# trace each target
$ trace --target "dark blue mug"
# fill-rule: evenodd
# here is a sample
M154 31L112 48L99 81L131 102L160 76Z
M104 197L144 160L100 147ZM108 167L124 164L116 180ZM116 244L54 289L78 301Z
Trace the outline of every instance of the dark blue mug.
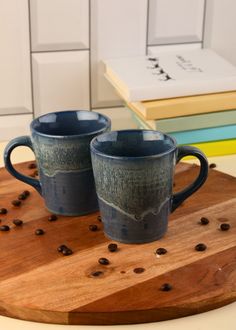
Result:
M90 145L92 162L96 187L105 235L114 240L126 243L141 243L150 242L161 238L167 230L169 214L175 210L182 202L200 188L207 178L208 172L208 163L206 157L199 149L189 146L178 146L172 137L157 131L147 130L125 130L121 131L115 131L97 136L92 140ZM172 190L173 184L174 169L177 162L182 158L189 155L197 157L200 162L200 173L193 183L180 192L173 194Z
M33 120L30 126L31 132L31 136L24 136L18 137L9 142L5 149L4 155L5 167L16 178L34 187L44 198L47 209L53 213L72 216L86 214L98 210L98 204L91 162L90 151L90 141L96 136L110 130L111 123L109 118L96 112L80 110L74 111L66 111L49 113ZM27 146L35 153L39 174L39 180L19 173L13 166L10 159L11 152L18 146Z

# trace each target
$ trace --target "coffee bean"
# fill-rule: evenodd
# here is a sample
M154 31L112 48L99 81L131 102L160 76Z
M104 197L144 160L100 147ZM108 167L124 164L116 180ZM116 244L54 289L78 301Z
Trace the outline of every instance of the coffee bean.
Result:
M36 229L35 231L35 235L43 235L45 233L43 229Z
M26 195L28 197L30 194L31 193L27 190L25 190L25 192L24 190L22 194Z
M60 245L57 249L58 252L62 252L64 250L69 248L65 245Z
M56 221L58 219L57 215L53 214L48 217L48 221Z
M22 193L23 194L18 195L18 200L24 200L28 197L26 195Z
M212 164L209 164L209 168L211 168L212 169L217 167L218 166L214 163L210 163Z
M138 274L142 273L146 270L145 269L141 267L136 267L138 268L134 268L133 271Z
M90 274L94 277L98 277L104 274L103 273L102 271L95 271Z
M97 220L101 222L102 220L101 216L99 214L97 217Z
M73 251L69 248L67 247L62 250L62 254L66 256L73 254Z
M101 258L97 261L101 264L104 265L108 265L110 263L108 259L106 258Z
M0 227L0 231L9 231L10 229L11 228L7 225L3 225L1 226Z
M172 285L168 283L166 283L162 284L162 286L160 288L161 291L170 291L172 289Z
M93 225L89 225L89 230L92 231L97 231L98 229L97 225L95 224L91 224Z
M200 243L196 245L195 248L196 251L204 251L208 248L207 247L204 243Z
M34 176L38 176L38 170L35 170L33 173Z
M30 163L28 166L29 169L33 169L37 168L37 165L34 163Z
M117 244L114 243L110 243L108 246L108 250L111 252L113 252L117 251L118 247Z
M222 223L220 226L220 229L223 231L228 231L230 228L230 224L226 223Z
M12 203L12 205L17 207L21 205L21 201L19 200L14 200L10 203Z
M12 221L15 226L21 226L23 223L23 221L19 219L15 219Z
M168 251L164 248L159 248L156 250L156 254L161 255L168 253L166 252Z
M7 214L7 212L8 212L6 208L0 208L0 214Z
M207 225L209 222L208 218L204 217L203 216L200 220L200 224L203 225Z

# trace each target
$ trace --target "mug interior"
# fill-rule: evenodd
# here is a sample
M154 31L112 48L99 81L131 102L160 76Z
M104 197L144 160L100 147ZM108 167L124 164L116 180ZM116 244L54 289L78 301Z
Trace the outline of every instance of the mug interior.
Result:
M121 131L113 131L109 133L105 133L94 138L91 143L91 147L95 152L115 157L139 157L154 156L169 152L176 149L176 144L175 140L171 137L163 133L158 131L146 130L123 130Z
M31 129L41 134L53 136L62 136L85 135L90 135L88 134L103 132L106 127L110 126L110 122L109 118L100 114L96 112L89 111L83 110L78 110L74 111L68 111L49 113L37 118L33 121L31 125Z

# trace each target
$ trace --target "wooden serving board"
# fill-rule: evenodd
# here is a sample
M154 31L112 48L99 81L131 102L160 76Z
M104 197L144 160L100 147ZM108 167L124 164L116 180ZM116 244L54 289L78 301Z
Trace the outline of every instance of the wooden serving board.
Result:
M0 314L20 319L51 323L68 324L122 324L148 322L172 319L202 312L222 306L236 300L236 179L212 169L206 184L171 215L168 233L161 240L146 244L129 245L118 243L118 251L110 252L107 247L111 241L104 236L101 222L97 220L98 213L80 217L58 217L58 221L48 222L49 212L45 209L43 200L33 189L10 176L5 170L0 169L0 207L8 208L8 214L0 215L1 223L10 225L11 230L7 232L0 232ZM197 165L180 164L177 168L175 180L177 190L191 182L199 170ZM32 192L27 200L23 201L21 207L15 207L10 203L26 188ZM73 254L65 257L57 251L57 247L64 243L73 250ZM17 164L19 170L30 175L34 170L28 169L28 163ZM207 244L207 250L198 253L194 248L197 243ZM16 218L22 219L24 223L22 227L15 227L11 221ZM222 231L218 228L223 221L231 225L229 231ZM154 252L161 246L167 249L167 254L159 256ZM100 265L97 260L102 257L109 259L110 265ZM202 216L209 218L209 224L204 226L198 223ZM165 282L172 285L171 291L159 290ZM45 229L45 234L37 237L34 233L37 228ZM89 231L89 224L97 224L98 231ZM134 268L143 268L143 272L135 273ZM92 276L93 272L100 272L98 276Z

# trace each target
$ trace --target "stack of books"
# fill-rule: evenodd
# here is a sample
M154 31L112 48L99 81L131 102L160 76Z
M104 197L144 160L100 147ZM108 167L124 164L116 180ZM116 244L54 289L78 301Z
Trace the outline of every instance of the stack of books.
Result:
M174 137L179 145L193 145L198 147L208 156L216 156L236 153L236 68L220 56L210 49L200 49L196 50L163 53L152 56L144 56L124 58L118 58L104 61L106 70L105 75L131 111L139 128L159 130Z

